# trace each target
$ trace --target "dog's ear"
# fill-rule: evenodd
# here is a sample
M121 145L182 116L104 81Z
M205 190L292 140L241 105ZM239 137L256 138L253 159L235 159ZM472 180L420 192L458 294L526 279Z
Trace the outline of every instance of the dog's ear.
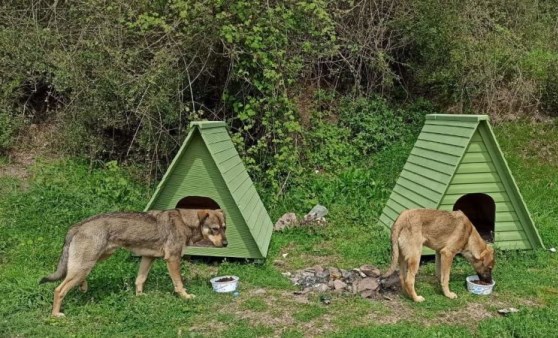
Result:
M491 246L487 246L486 248L481 255L482 259L483 257L483 261L484 265L489 265L494 258L493 256L494 254L494 250Z
M221 209L216 209L215 211L219 213L220 215L221 213L223 223L225 223L226 219L224 211Z
M488 246L481 252L481 253L477 259L478 260L483 260L484 265L488 265L489 264L491 259L492 259L493 250L492 247Z
M198 216L200 225L209 217L209 212L206 210L200 210L197 212Z

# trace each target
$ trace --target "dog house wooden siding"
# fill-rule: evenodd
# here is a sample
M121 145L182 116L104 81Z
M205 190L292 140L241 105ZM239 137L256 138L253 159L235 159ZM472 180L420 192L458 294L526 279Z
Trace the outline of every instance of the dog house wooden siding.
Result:
M184 142L157 188L145 210L175 208L180 200L188 196L198 196L211 198L226 212L227 236L229 244L226 248L204 247L188 247L184 254L191 255L249 258L262 258L266 257L271 237L273 225L269 216L231 140L224 122L209 121L207 122L193 122L189 133Z
M494 200L496 208L494 231L495 246L502 249L532 249L544 246L494 135L486 115L460 115L432 114L426 116L425 124L397 181L395 186L379 220L380 224L390 227L402 210L416 208L433 208L443 210L451 210L458 199L466 194L475 193L486 194Z

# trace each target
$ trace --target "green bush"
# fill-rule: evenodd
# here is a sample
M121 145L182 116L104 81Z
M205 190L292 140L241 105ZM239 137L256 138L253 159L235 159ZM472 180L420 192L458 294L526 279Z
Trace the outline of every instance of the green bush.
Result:
M556 2L543 1L535 5L529 0L499 1L470 0L457 2L443 2L431 0L410 1L398 17L398 24L406 30L404 38L408 53L402 61L410 65L409 70L421 91L455 112L486 112L498 115L534 114L540 106L542 90L550 80L552 64L556 64L558 52L553 25L556 19L557 7Z
M429 0L362 2L313 0L269 2L206 0L117 1L85 0L80 2L56 1L49 6L10 0L0 4L0 148L8 148L22 123L52 123L58 126L59 147L63 152L96 160L140 163L153 178L161 176L184 139L190 121L205 119L227 120L238 149L254 180L275 194L289 188L295 177L303 174L307 164L329 172L350 164L355 155L368 156L403 138L420 120L404 106L421 98L433 100L441 111L488 113L503 116L558 110L554 93L557 87L558 47L555 30L557 6L555 1L539 1L535 7L529 0L444 2ZM334 98L323 99L306 93L327 92ZM342 143L347 136L352 142Z

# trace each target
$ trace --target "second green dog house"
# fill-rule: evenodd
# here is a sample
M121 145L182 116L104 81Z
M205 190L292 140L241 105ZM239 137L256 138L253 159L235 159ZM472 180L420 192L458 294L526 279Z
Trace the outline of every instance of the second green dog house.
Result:
M495 244L499 249L531 249L543 247L543 244L492 130L486 115L460 115L432 114L426 116L425 124L400 175L380 218L380 223L390 228L400 212L406 209L421 208L431 208L443 210L462 210L469 218L484 239Z
M226 234L229 244L226 248L204 247L187 247L185 254L193 255L247 258L266 258L272 232L273 224L231 140L224 122L210 121L206 122L193 122L189 133L144 211L178 208L203 209L223 209L226 214L227 229Z

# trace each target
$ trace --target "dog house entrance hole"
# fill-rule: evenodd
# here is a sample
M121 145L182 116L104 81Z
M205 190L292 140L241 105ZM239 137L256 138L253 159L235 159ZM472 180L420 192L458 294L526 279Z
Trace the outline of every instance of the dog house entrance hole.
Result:
M177 203L176 208L187 209L213 209L211 210L221 209L218 203L212 199L207 197L199 196L188 196L183 198Z
M493 243L494 241L495 217L495 202L490 196L482 193L473 193L471 194L467 194L459 198L453 206L453 211L460 210L469 218L481 236L485 241Z

